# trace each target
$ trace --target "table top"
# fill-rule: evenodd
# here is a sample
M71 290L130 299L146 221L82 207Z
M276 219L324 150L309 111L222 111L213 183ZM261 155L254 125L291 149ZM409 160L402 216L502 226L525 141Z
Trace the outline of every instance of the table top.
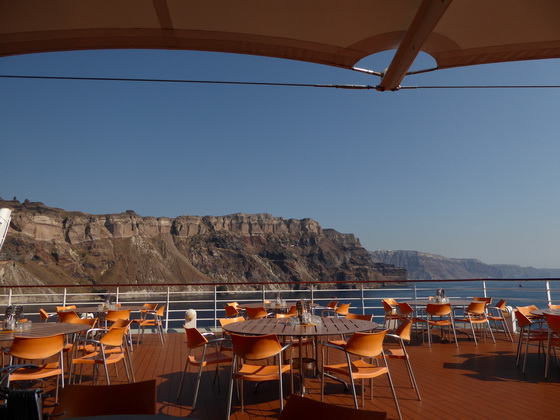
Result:
M543 316L545 314L560 316L560 310L558 309L542 309L538 310L535 310L530 312L531 314L539 316Z
M419 300L414 300L406 301L405 303L409 304L411 306L426 306L428 303L433 304L446 304L444 303L439 303L434 300L422 299L417 299ZM467 306L474 300L472 299L449 299L449 302L445 302L451 304L451 306Z
M90 328L88 325L80 324L63 323L53 322L45 322L43 323L32 323L31 329L27 330L14 332L0 331L0 341L12 341L15 335L23 337L45 337L60 334L72 334L88 330Z
M224 326L224 330L234 333L252 335L262 335L274 333L279 336L293 336L300 337L330 335L350 334L356 332L361 332L373 330L379 325L375 322L333 317L323 317L323 325L293 325L288 322L289 318L264 318L256 320L250 320L242 322L232 323Z

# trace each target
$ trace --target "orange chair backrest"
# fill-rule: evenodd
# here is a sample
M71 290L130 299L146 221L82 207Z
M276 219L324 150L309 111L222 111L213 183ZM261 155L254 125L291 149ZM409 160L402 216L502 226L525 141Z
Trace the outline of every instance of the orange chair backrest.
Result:
M451 313L451 306L449 303L443 304L434 304L428 303L426 308L426 312L431 315L434 316L445 316Z
M112 322L114 322L120 319L125 320L129 320L130 318L130 310L111 310L107 312L106 316L106 320Z
M223 318L219 319L220 324L222 328L230 323L241 322L245 321L245 318L242 316L237 316L239 317L231 318Z
M73 320L80 319L76 312L72 311L68 311L60 312L61 311L57 312L59 322L66 323L71 323Z
M119 318L111 325L110 329L115 328L123 328L127 330L132 323L134 321L130 320L127 320Z
M349 313L350 304L348 303L346 304L341 304L336 308L335 312L339 315L345 315Z
M123 338L126 332L126 328L111 328L99 341L103 344L109 346L116 346L114 347L122 346L123 342Z
M278 354L282 347L276 334L272 334L256 336L244 335L240 335L231 333L233 352L243 359L252 360L259 360L268 358Z
M409 341L411 340L411 333L412 321L408 319L404 319L400 324L396 331L396 335L397 335L404 340Z
M560 315L553 315L545 313L544 315L547 321L547 322L549 329L558 334L560 334Z
M402 303L398 303L399 310L401 314L405 315L409 315L415 312L412 306L405 302L400 302Z
M166 305L164 305L159 308L158 308L156 312L155 311L156 316L160 317L164 317L165 313L165 311Z
M97 322L97 318L83 318L85 319L80 318L76 318L68 321L68 323L77 324L87 325L91 328L95 328L94 327Z
M532 325L532 322L523 312L518 309L519 310L514 311L518 325L521 328Z
M229 306L231 306L236 308L240 305L239 304L236 300L236 302L231 302L225 303Z
M224 305L225 313L226 313L226 317L237 317L239 314L238 309L237 311L236 307L228 305Z
M345 351L351 354L363 357L376 357L383 352L383 342L388 330L384 330L380 332L366 333L357 332L353 334L344 347Z
M11 356L26 360L45 359L60 353L65 345L64 334L55 335L46 337L21 337L15 336L9 351Z
M192 349L198 347L207 343L208 341L197 328L185 328L185 330L187 338L187 344L188 348Z
M338 306L338 301L331 301L324 307L332 309L336 309Z
M344 318L351 319L368 321L372 321L373 315L371 314L363 314L365 315L359 314L347 313Z
M56 308L57 312L59 312L63 311L76 309L76 306L74 305L70 305L68 306L57 306Z
M398 307L398 304L396 300L392 298L387 298L389 299L382 299L383 308L386 313L395 313L396 311L396 307Z
M491 304L492 302L492 297L475 297L474 296L473 301L483 301L487 303L487 304Z
M505 311L506 309L506 300L502 299L498 301L498 303L494 306L498 309L502 311Z
M560 304L548 304L549 308L549 309L556 310L560 309Z
M472 314L479 315L485 314L485 310L487 303L486 301L481 300L479 301L474 301L469 304L466 310L468 312Z
M297 307L296 305L292 305L289 310L288 315L293 316L297 315Z
M262 307L254 308L248 307L246 308L245 308L248 319L258 319L265 318L268 314L266 310Z
M40 318L41 322L46 322L48 320L49 316L47 312L44 309L40 308L39 311Z
M539 308L534 305L528 305L530 306L525 306L519 307L521 306L516 306L516 309L524 315L528 317L532 311L539 310L537 309Z
M145 303L143 306L144 309L142 309L143 312L148 311L152 311L156 310L158 304L156 303Z

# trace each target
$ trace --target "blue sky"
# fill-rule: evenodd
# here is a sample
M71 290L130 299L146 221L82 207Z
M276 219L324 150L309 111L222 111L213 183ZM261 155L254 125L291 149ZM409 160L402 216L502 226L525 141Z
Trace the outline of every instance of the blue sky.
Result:
M222 215L237 213L266 213L285 218L314 218L324 227L355 234L367 249L409 249L459 258L477 258L484 262L560 268L559 120L560 89L476 90L403 90L398 92L288 87L0 79L0 139L2 146L0 197L27 199L55 207L97 214L116 213L131 209L143 216ZM83 51L28 55L0 58L0 74L26 75L221 80L260 82L378 84L378 77L313 64L260 57L185 51ZM407 77L402 85L559 85L560 59L444 70ZM381 71L389 65L389 52L365 59L359 66ZM432 67L431 59L421 56L415 68Z

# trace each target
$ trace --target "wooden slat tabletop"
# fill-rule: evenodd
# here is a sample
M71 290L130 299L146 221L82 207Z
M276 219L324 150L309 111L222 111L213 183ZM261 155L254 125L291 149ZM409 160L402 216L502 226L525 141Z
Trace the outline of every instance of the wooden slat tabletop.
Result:
M274 333L279 336L289 336L304 337L330 335L350 334L356 332L370 331L377 328L378 324L374 322L342 318L336 318L324 317L322 325L294 325L290 323L288 318L268 318L228 324L223 328L228 332L250 335L261 335Z

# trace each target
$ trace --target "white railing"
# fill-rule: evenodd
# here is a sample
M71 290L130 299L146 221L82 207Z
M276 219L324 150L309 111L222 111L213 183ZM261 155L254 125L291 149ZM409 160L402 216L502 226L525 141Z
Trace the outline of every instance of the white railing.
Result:
M117 302L154 303L166 306L165 329L172 331L181 329L186 309L193 309L197 310L197 321L201 327L217 328L218 319L225 316L223 306L228 302L237 301L241 303L258 302L265 300L274 300L279 293L287 301L295 301L299 299L310 299L322 306L332 300L349 303L354 312L373 314L375 319L382 320L384 315L381 299L390 297L403 300L426 298L434 295L436 288L443 287L449 297L467 299L476 296L491 296L497 299L505 298L510 306L524 306L530 304L545 307L550 303L560 303L560 279L509 279L505 280L469 279L470 280L420 281L409 281L405 283L378 284L374 282L348 283L340 282L333 284L336 288L323 289L323 284L316 282L291 284L294 289L285 290L286 283L187 284L151 285L108 285L104 291L91 291L92 287L47 286L50 292L45 294L45 286L0 286L0 306L22 304L27 317L32 319L41 307L53 313L56 306L65 306L69 304L88 305L96 305L108 294L116 296ZM244 289L248 286L255 288L249 291Z

